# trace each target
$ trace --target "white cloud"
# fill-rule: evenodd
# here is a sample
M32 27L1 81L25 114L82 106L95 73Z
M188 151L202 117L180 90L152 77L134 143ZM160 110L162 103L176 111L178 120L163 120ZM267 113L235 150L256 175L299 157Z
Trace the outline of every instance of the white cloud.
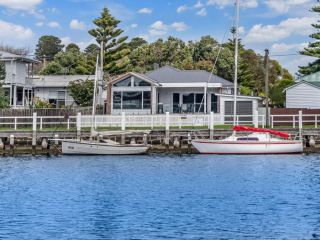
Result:
M138 24L134 23L135 24L131 24L130 27L133 28L137 28L138 26Z
M207 11L206 8L203 8L199 10L196 14L203 17L207 15Z
M44 25L44 22L38 22L37 21L36 26L41 27Z
M152 35L157 36L161 36L167 34L167 32L169 27L161 21L157 21L155 22L150 26L149 33Z
M60 26L60 24L59 23L55 21L52 21L48 23L47 26L51 28L59 28Z
M64 37L62 37L61 40L62 44L66 46L71 43L74 43L79 46L81 50L83 50L88 46L93 43L95 43L95 39L92 39L88 41L84 41L76 42L72 41L72 39L68 36Z
M10 41L11 44L13 40L26 40L32 38L33 34L32 30L30 28L26 28L20 25L18 25L0 20L0 35L1 41Z
M171 27L175 29L175 30L179 32L185 31L189 28L188 27L184 22L176 22L172 24Z
M266 25L264 26L261 24L254 25L250 30L244 40L248 43L276 42L280 40L285 39L293 35L301 35L306 36L312 33L312 28L311 24L316 22L318 18L310 17L303 17L301 18L289 18L281 22L277 25Z
M86 27L85 23L80 21L76 19L73 19L70 23L70 27L71 29L80 30L84 30Z
M0 0L0 6L3 6L10 9L21 10L27 11L32 10L44 0Z
M279 54L280 53L288 53L290 51L294 53L295 53L302 50L309 45L308 44L308 43L289 44L283 43L276 43L271 46L271 54L275 53Z
M186 31L189 27L183 22L175 22L170 25L168 25L161 21L156 21L151 25L149 30L149 34L153 36L162 36L167 34L170 29L172 29L178 32Z
M245 28L242 26L241 25L238 29L238 31L240 34L244 34L245 32Z
M201 0L198 0L196 4L195 3L194 8L203 8L204 6L204 4L202 4Z
M150 14L154 11L152 9L148 8L143 8L138 11L140 14Z
M223 8L230 5L234 5L235 1L233 0L208 0L207 3L207 5L215 5L221 8ZM256 8L258 5L258 1L256 0L242 0L240 3L242 8Z
M279 13L287 13L290 9L291 8L296 6L300 6L303 4L309 3L312 1L310 0L268 0L264 3L268 4L266 5L273 10L274 10Z
M177 9L177 13L182 13L187 11L188 10L188 6L186 5L182 5L183 6L179 6Z

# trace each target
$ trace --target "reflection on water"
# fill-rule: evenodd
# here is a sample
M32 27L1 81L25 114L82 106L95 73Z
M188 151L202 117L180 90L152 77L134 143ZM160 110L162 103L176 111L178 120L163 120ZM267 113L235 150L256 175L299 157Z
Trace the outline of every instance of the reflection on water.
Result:
M260 239L320 239L320 155L270 156L208 156L204 155L180 156L149 155L151 156L87 157L54 157L50 158L40 157L2 158L0 162L0 239Z

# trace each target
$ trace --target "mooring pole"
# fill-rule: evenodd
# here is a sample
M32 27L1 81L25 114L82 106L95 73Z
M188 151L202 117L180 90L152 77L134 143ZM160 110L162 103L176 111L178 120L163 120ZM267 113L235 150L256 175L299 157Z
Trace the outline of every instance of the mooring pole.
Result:
M37 132L36 134L37 128L37 112L34 112L33 115L33 122L32 131L33 129L32 138L32 154L35 155L36 153L36 147L37 141L36 143L36 138Z
M270 123L269 122L270 115L269 110L269 50L267 49L265 49L265 61L264 59L265 65L265 97L266 115L266 127L269 127Z

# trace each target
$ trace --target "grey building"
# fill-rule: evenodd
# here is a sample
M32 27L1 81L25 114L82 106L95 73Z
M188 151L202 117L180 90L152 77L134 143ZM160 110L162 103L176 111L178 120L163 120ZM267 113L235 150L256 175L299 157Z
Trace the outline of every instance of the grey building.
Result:
M5 63L6 75L3 87L6 93L10 100L10 106L14 108L25 107L30 105L32 101L32 72L33 64L37 63L37 61L22 55L18 55L2 51L0 51L0 61L3 61Z
M181 70L168 66L166 66L144 74L140 74L131 72L123 75L111 81L107 87L107 112L113 114L118 114L122 112L126 112L132 114L152 114L168 112L173 113L206 113L211 112L227 114L232 113L233 105L233 83L221 78L206 71L198 70ZM238 96L238 108L242 111L238 114L251 115L258 107L258 101L260 98L256 97Z

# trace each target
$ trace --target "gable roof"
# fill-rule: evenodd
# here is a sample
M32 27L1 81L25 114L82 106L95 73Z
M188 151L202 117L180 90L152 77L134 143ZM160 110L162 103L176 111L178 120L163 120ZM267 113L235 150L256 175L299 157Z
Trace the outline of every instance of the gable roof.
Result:
M304 76L297 79L296 78L296 82L306 81L309 82L320 82L320 71L309 75Z
M202 70L180 70L170 66L164 66L164 67L148 72L144 75L156 81L161 84L162 83L194 83L198 82L201 83L205 83L209 81L210 77L211 74L209 72ZM212 75L210 82L211 83L220 83L224 86L233 86L233 83L217 76L216 75Z
M28 56L20 55L19 55L3 51L0 51L0 61L9 61L13 60L29 63L36 63L39 61L26 57Z
M290 89L302 84L306 84L316 88L319 88L320 90L320 80L319 82L313 81L307 81L303 80L299 82L298 82L295 84L283 90L283 92L285 92Z
M129 72L127 73L126 73L115 78L111 80L108 84L114 84L123 80L129 77L133 76L141 79L154 85L159 86L159 83L153 79L152 79L145 75L133 72Z

